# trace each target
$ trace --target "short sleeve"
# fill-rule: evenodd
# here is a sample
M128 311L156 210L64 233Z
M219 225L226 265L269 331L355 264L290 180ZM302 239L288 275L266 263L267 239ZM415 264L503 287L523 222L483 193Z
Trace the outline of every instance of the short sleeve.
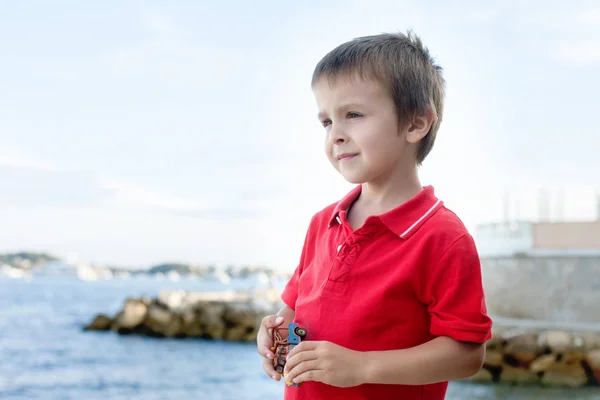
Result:
M447 336L459 341L465 341L483 343L491 338L492 320L487 314L482 278L480 261L472 235L466 234L455 241L444 253L438 263L428 270L425 279L423 298L427 305L431 320L430 331L434 336Z

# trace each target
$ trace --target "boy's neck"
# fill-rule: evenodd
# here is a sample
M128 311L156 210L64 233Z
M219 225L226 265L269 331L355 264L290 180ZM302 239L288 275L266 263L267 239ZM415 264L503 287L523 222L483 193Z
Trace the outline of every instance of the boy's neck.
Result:
M375 215L382 214L395 208L416 196L423 188L419 179L416 166L403 172L382 182L367 182L362 185L361 193L355 204L364 211L371 215Z

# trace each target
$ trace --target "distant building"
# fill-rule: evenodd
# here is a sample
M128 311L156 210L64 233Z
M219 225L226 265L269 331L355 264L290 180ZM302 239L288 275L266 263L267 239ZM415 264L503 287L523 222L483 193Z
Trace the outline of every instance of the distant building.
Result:
M563 221L559 222L532 222L526 221L493 223L478 225L474 233L478 249L482 258L496 257L531 256L600 256L600 219L594 221L574 222Z
M488 310L493 316L573 323L598 323L598 305L600 301L600 197L597 198L597 215L586 220L566 219L562 211L561 198L556 216L551 216L548 195L541 195L538 219L519 218L519 207L512 217L506 210L502 222L477 225L473 233L482 260L482 274Z

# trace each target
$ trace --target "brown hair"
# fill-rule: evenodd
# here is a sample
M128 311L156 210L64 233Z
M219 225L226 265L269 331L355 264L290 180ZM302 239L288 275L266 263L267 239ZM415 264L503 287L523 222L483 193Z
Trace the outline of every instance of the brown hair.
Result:
M389 88L396 106L398 121L408 121L414 115L423 115L429 108L435 114L435 118L428 133L419 144L417 152L417 163L421 164L432 149L443 116L444 90L445 83L442 74L442 68L435 64L427 48L423 46L422 40L410 31L406 34L400 33L388 33L356 38L340 45L324 56L315 67L312 79L312 86L322 77L335 77L357 72L362 78L366 77L379 80Z

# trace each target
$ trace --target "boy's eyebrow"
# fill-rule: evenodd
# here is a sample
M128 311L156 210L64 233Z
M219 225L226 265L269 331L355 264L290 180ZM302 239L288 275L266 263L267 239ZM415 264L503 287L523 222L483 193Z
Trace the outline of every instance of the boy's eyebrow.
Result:
M356 102L352 102L350 103L346 103L338 107L336 111L345 110L364 107L361 103ZM317 114L317 118L320 120L324 118L327 114L326 112L322 111Z

